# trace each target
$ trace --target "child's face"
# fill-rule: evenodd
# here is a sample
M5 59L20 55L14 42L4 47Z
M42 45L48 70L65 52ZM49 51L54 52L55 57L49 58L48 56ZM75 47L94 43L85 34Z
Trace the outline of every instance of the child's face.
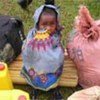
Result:
M46 29L50 31L52 33L54 33L56 31L57 27L57 23L56 16L55 16L48 14L43 14L42 16L41 14L40 20L38 26L39 24L39 29Z

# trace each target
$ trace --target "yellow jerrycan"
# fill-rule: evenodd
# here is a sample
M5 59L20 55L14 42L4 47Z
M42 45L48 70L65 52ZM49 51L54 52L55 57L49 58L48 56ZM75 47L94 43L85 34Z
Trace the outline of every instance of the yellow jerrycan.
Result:
M0 90L6 90L13 89L13 84L10 77L8 69L7 64L3 62L0 62Z
M11 90L0 90L0 100L31 100L28 93L24 91L17 89L13 89Z

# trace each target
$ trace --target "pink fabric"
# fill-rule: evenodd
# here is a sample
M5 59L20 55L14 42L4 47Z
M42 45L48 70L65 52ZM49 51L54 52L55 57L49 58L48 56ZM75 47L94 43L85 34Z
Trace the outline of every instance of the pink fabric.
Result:
M100 100L100 87L99 86L96 86L86 89L81 90L77 92L76 92L69 97L68 100Z
M79 11L79 14L77 18L76 17L75 28L75 33L73 38L71 37L72 39L67 45L68 54L70 57L75 63L77 67L79 78L79 84L84 88L91 87L89 86L99 85L100 87L100 20L96 21L93 20L88 10L85 6L82 6Z

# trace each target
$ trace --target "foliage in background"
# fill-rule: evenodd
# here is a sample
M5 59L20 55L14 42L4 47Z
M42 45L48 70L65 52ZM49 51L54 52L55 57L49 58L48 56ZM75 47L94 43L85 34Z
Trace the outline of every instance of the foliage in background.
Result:
M60 13L61 25L62 25L66 28L62 31L63 35L62 37L63 37L62 41L64 45L66 45L66 41L65 41L67 37L67 33L71 31L73 25L74 19L78 12L79 5L86 5L90 11L92 15L95 19L99 19L100 17L100 0L54 0L56 1L56 5L59 6L60 6ZM25 11L22 9L21 8L17 3L17 0L0 0L0 14L10 15L12 16L16 16L20 17L23 21L24 24L25 34L27 34L29 30L30 29L34 26L34 22L32 18L33 15L36 8L40 6L42 3L43 5L45 0L32 0L34 1L30 4L32 5L29 5L28 10L30 11Z

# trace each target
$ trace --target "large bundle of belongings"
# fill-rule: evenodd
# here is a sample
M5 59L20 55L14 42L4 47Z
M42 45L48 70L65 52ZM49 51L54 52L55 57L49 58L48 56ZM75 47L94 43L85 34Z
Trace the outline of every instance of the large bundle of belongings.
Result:
M94 20L91 16L88 10L85 6L81 6L79 11L79 15L77 17L75 21L75 26L73 30L70 34L70 38L67 46L68 53L70 57L75 63L77 67L78 74L79 80L79 84L84 88L90 87L95 85L99 85L100 87L100 76L99 78L100 74L100 20Z
M13 17L5 15L1 15L0 18L0 61L5 61L3 62L9 63L15 59L21 52L22 45L23 41L25 38L23 27L23 25L22 21L18 18Z

